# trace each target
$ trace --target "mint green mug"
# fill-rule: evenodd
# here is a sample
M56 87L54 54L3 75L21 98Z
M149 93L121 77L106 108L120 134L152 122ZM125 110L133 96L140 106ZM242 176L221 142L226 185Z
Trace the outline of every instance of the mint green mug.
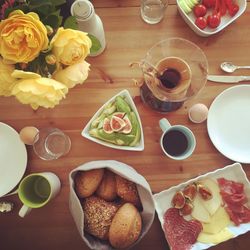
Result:
M44 206L59 193L61 185L59 178L55 174L51 172L45 172L41 173L34 173L27 176L23 179L19 185L18 190L18 195L20 199L24 205L22 207L19 212L19 216L22 217L26 216L33 208L40 208Z

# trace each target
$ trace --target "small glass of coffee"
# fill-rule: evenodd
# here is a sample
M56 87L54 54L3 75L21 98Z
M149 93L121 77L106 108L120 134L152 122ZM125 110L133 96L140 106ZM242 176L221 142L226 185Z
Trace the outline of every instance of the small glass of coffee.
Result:
M162 113L173 111L179 109L185 101L198 94L198 93L205 85L207 80L208 66L207 60L205 55L201 49L193 43L187 40L180 38L170 38L159 42L152 47L147 53L145 57L140 64L143 74L143 78L144 82L141 86L140 91L142 100L152 109Z

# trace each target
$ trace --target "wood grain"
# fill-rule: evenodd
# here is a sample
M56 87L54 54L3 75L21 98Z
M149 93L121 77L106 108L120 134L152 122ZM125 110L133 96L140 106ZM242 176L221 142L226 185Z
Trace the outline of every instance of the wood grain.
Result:
M141 20L139 6L140 1L112 0L103 1L93 0L96 10L102 19L104 24L107 43L107 48L101 56L87 59L91 64L91 71L89 77L85 83L70 90L66 99L53 109L39 109L35 112L29 107L21 104L12 97L6 98L0 96L0 120L12 126L18 131L25 126L31 125L40 128L48 126L55 126L66 132L72 140L72 148L68 155L55 161L45 162L36 157L31 147L27 145L28 157L28 164L26 174L35 172L48 171L54 172L60 177L62 184L62 189L59 196L44 208L34 210L24 219L18 218L18 212L22 204L15 195L7 199L15 202L15 210L11 214L0 215L0 250L30 249L43 250L89 249L80 238L69 210L68 200L69 188L68 176L70 171L79 165L89 161L111 159L121 161L133 167L146 178L150 185L154 194L160 191L199 175L225 166L233 162L217 151L208 137L206 123L194 124L188 120L187 111L193 104L201 102L209 106L217 95L233 85L208 82L205 87L197 97L188 101L177 111L167 114L160 114L152 111L143 104L139 96L139 89L134 83L133 79L140 80L142 76L140 68L130 68L129 63L140 61L145 55L148 49L160 40L171 37L181 37L196 43L206 54L209 66L209 74L222 74L218 65L223 61L231 61L237 64L249 64L250 52L250 34L249 23L250 7L248 6L245 13L222 32L207 38L197 36L187 25L180 16L174 1L167 9L164 20L156 25L148 25ZM128 89L135 100L143 125L145 141L145 150L141 152L133 152L114 150L96 144L83 138L80 134L83 128L95 112L100 108L103 103L123 89ZM168 118L172 124L183 124L188 126L194 133L197 139L197 146L193 155L185 161L174 161L164 156L161 150L159 142L161 134L158 122L162 117ZM132 249L138 250L155 249L168 249L157 215L151 229L142 241ZM244 235L211 248L215 250L245 250L250 248L250 232ZM246 174L250 178L250 164L242 164ZM239 74L250 74L246 70Z

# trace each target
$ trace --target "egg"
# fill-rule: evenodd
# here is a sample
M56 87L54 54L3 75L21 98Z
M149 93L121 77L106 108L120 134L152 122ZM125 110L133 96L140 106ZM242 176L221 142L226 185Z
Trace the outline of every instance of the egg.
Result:
M39 131L36 127L31 126L27 126L22 129L21 130L19 134L20 138L23 142L24 143L28 145L32 145L34 141L34 139L36 135Z
M208 113L208 109L207 106L201 103L198 103L194 105L190 108L188 113L189 117L190 120L195 123L200 123L204 122L207 118Z

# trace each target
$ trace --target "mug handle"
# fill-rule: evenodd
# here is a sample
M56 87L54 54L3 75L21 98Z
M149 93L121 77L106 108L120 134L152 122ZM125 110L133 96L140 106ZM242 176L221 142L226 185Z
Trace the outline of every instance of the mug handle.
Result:
M32 208L29 207L25 205L23 205L19 211L19 216L23 218L24 217L31 212Z
M166 131L171 127L171 124L169 122L166 118L162 118L159 122L160 127L164 133Z

